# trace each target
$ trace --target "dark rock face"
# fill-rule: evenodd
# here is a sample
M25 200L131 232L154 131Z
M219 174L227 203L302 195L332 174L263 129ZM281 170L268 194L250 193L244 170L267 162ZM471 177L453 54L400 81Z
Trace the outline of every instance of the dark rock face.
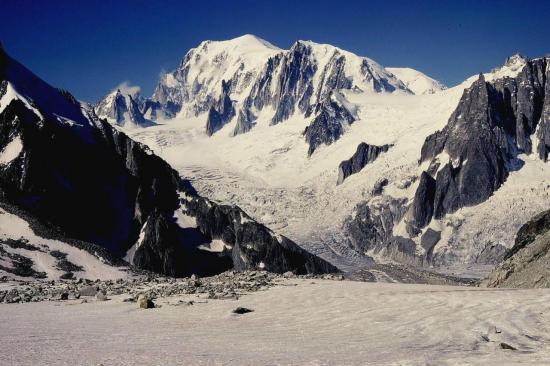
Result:
M355 216L348 219L344 226L349 238L351 246L358 251L363 253L369 250L374 250L379 251L393 245L397 244L393 236L393 228L401 219L405 213L405 199L397 199L387 196L383 196L378 201L369 203L365 202L356 206L355 211Z
M339 175L338 179L337 184L341 184L347 177L360 171L368 164L376 160L381 153L388 151L391 145L381 145L383 146L370 145L366 143L362 143L358 145L358 146L356 151L350 159L341 162L339 166Z
M435 181L435 192L433 196L433 217L438 219L463 207L475 205L485 201L501 186L508 176L509 172L520 168L523 163L516 158L519 152L531 153L532 149L532 136L538 127L539 144L537 149L541 159L547 159L548 115L549 95L547 57L527 62L517 77L500 79L490 83L485 82L483 75L466 90L444 129L433 134L427 138L422 148L420 162L431 161L430 173ZM417 199L424 202L415 201L412 216L410 220L411 225L420 228L426 225L432 217L426 209L432 206L431 198L424 195L425 185L420 185ZM444 162L442 157L448 155L448 160Z
M364 60L361 66L361 71L365 78L365 80L372 82L375 91L380 92L384 91L388 92L392 92L396 90L396 87L390 84L387 80L376 77L376 76L372 69L371 65L365 60ZM406 87L403 86L403 89L407 91Z
M436 191L436 180L430 176L427 172L423 172L420 178L419 185L415 193L414 201L409 208L408 215L414 220L410 220L418 226L409 228L409 234L413 234L419 230L417 229L427 225L431 220L433 213L433 204Z
M316 97L317 104L321 101L329 99L331 94L335 91L342 89L352 89L352 82L345 74L344 69L346 62L346 58L337 51L336 51L321 73L320 85L321 87L317 90Z
M433 230L429 227L422 236L421 239L421 245L424 249L426 253L426 258L429 263L432 258L434 249L436 245L441 239L441 232Z
M206 132L208 136L210 136L223 127L227 123L235 116L235 110L232 102L229 96L229 91L231 87L231 82L227 83L224 81L222 81L222 93L219 101L215 105L211 106L209 112L206 125Z
M154 101L150 99L145 99L140 105L140 110L144 116L148 115L150 119L155 120L162 118L174 118L179 111L181 110L181 106L169 101L163 104L157 101Z
M536 239L536 237L549 231L550 231L550 211L546 211L539 214L534 217L520 228L516 236L515 242L513 247L506 253L504 259L508 259L514 256L516 253L530 244Z
M273 124L277 124L289 118L294 112L296 105L304 113L309 106L313 90L312 78L318 68L311 58L312 48L301 42L297 42L291 49L289 53L284 55L281 61L281 76L277 81L275 94L273 100L276 106L276 110L271 122Z
M548 161L548 157L550 150L550 79L550 70L548 70L548 57L546 63L547 70L545 75L544 94L544 99L542 109L542 113L540 119L540 123L538 127L537 138L538 136L539 143L537 147L537 151L540 158L545 161Z
M81 136L68 125L63 125L46 117L40 129L37 116L29 112L21 101L13 101L0 115L0 133L3 138L0 142L4 147L9 136L18 135L23 142L23 153L11 164L0 172L0 186L6 201L21 207L43 220L64 228L69 235L81 240L97 243L120 255L137 239L139 228L154 208L171 213L177 206L178 175L161 159L148 153L147 149L131 140L125 135L112 129L107 123L98 121L99 128L88 131L86 136Z
M491 273L484 282L489 287L546 287L550 287L550 211L546 211L537 215L520 228L516 237L514 246L508 251L504 257L504 261L496 268Z
M10 161L0 166L0 200L24 210L40 221L50 223L62 229L67 236L102 246L120 258L139 240L134 257L134 264L138 267L170 275L207 274L218 273L232 267L243 269L262 267L277 272L294 271L301 273L337 271L334 267L323 260L308 253L286 238L277 239L267 228L253 221L241 222L241 217L248 217L237 207L219 206L199 197L188 182L181 180L177 172L143 145L132 140L105 121L83 113L80 105L66 95L51 87L2 52L0 56L0 85L13 84L30 102L14 99L0 112L0 151L15 139L21 139L21 152ZM233 245L232 255L207 252L197 248L197 242L218 237ZM199 229L182 229L174 217L175 211L187 208L197 217ZM179 193L193 198L192 203L180 202ZM239 226L231 221L238 218ZM72 270L78 270L77 266L70 266Z
M248 132L253 126L255 122L255 118L252 113L249 109L245 109L240 111L237 119L237 123L233 132L234 136Z
M337 140L344 132L344 127L356 121L353 115L345 106L329 97L328 99L316 105L306 113L306 117L312 114L316 115L308 127L305 128L304 134L306 141L309 145L308 152L308 156L311 156L316 149L322 144L330 144Z
M486 245L475 259L475 262L479 264L487 264L496 265L500 263L505 255L507 251L506 247L500 244L489 243L486 244Z
M339 272L336 268L327 262L305 251L286 237L276 235L264 226L254 221L239 208L235 206L218 205L204 198L196 196L186 203L187 214L196 218L199 230L210 240L219 238L233 249L228 253L232 259L233 267L238 270L253 269L262 269L272 272L283 273L289 271L298 274Z

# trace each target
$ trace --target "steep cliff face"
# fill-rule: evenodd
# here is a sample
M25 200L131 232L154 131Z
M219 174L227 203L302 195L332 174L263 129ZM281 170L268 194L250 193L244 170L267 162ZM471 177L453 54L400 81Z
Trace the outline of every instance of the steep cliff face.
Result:
M383 146L370 145L366 143L360 143L358 146L356 151L350 159L341 162L339 166L339 172L337 184L341 184L347 177L360 171L368 164L376 160L380 154L388 151L391 145L381 145Z
M546 211L537 215L520 228L517 234L514 246L507 252L502 263L497 268L496 267L483 283L489 287L522 287L526 288L535 287L550 287L550 211Z
M229 96L229 91L231 87L231 82L227 83L222 80L222 93L219 100L215 104L211 106L208 115L206 126L206 134L210 136L223 127L227 123L235 116L235 110L232 102Z
M179 197L185 195L202 202L207 202L163 160L152 153L146 146L134 141L105 121L88 112L67 92L61 92L45 83L11 58L4 51L0 52L0 199L25 210L43 222L48 222L62 229L68 236L99 245L119 257L131 255L130 262L138 267L170 275L179 276L193 273L212 274L233 267L240 269L256 268L260 260L267 270L309 272L337 270L326 262L305 252L288 240L266 239L267 228L254 222L252 230L237 230L232 253L219 254L201 250L200 245L214 238L219 222L209 220L198 228L183 227L177 218L193 201L181 201ZM200 210L194 209L193 216L200 218ZM218 207L214 203L204 204L210 207ZM248 246L261 249L253 251Z
M98 117L106 119L110 122L125 128L144 127L151 125L151 121L148 121L144 116L136 100L137 95L124 94L118 89L106 96L95 106L94 110Z
M444 128L428 136L421 149L417 182L412 200L399 202L393 212L407 212L402 215L388 215L390 204L381 205L379 200L372 200L363 205L361 219L350 217L347 228L352 246L372 250L384 250L393 258L408 262L446 264L445 256L451 257L458 246L463 244L448 240L451 235L458 237L463 218L451 216L460 209L485 203L506 181L511 173L522 169L525 163L524 156L536 152L541 159L546 160L545 123L547 119L549 62L548 57L531 60L517 55L508 59L504 66L486 74L488 79L482 74L466 89ZM472 252L470 260L480 263L497 263L501 258L505 249L500 243L486 242L476 252ZM387 251L392 243L400 243L393 246L396 251Z
M422 148L420 162L428 164L427 172L435 181L435 190L433 199L420 194L413 204L410 225L417 228L423 228L432 217L438 219L463 207L475 205L485 201L502 185L510 172L521 168L522 162L516 158L519 153L531 153L536 130L539 142L537 149L541 158L546 159L545 135L547 118L545 108L548 104L548 58L525 61L525 65L515 78L506 77L487 83L482 74L464 94L445 128L427 137ZM425 185L421 185L418 189L425 190ZM428 212L433 205L433 213ZM421 202L427 199L432 202Z

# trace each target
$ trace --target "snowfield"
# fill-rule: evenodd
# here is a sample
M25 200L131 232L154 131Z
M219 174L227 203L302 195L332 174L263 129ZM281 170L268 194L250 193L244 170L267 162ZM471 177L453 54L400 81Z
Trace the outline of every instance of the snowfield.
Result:
M550 363L550 289L521 290L396 284L317 280L287 280L274 288L244 296L237 300L206 300L194 298L196 304L175 306L179 298L167 298L156 301L162 308L142 310L134 303L124 303L118 296L107 302L93 302L82 304L77 301L3 305L0 317L2 323L0 361L2 365L236 365L434 365L546 365ZM231 314L238 305L255 311L242 315ZM508 345L517 350L502 349Z

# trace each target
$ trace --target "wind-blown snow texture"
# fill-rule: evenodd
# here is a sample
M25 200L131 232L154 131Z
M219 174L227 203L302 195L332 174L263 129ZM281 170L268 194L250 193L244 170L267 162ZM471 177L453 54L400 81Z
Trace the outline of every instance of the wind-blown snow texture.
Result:
M302 280L283 283L277 287L247 295L236 301L209 300L205 304L194 296L183 300L196 300L193 306L177 305L179 297L155 300L162 308L142 310L134 303L122 302L120 297L114 297L111 301L82 304L48 302L4 305L0 313L2 349L0 363L10 365L100 365L188 364L193 365L366 365L440 366L485 365L546 365L548 361L550 294L547 289L516 290L353 282L345 281ZM231 313L238 305L255 311L241 315ZM516 351L502 349L501 342L514 347Z

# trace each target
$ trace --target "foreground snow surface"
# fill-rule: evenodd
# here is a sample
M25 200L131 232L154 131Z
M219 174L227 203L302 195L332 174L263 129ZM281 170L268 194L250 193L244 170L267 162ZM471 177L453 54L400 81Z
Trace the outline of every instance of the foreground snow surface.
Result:
M237 300L198 300L191 306L172 306L178 299L172 298L156 300L161 308L140 311L135 303L124 303L117 296L106 302L52 302L0 305L1 342L0 365L175 365L487 365L550 365L550 291L542 289L524 290L350 282L311 280L287 280L278 287L244 296ZM254 309L252 313L237 316L230 312L238 306ZM500 347L502 341L518 349L506 351Z

